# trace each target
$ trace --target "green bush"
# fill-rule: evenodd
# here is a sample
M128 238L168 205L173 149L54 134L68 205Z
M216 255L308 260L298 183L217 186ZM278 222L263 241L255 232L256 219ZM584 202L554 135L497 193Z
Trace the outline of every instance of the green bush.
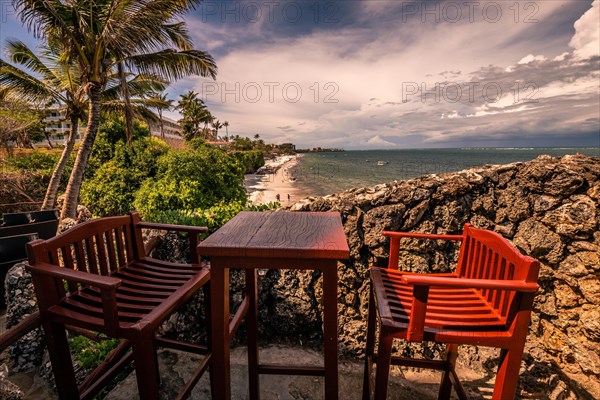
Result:
M96 170L102 165L112 159L116 156L119 148L125 146L126 138L124 117L105 117L102 121L95 139L93 149L86 168L86 178L90 178L94 176ZM149 129L146 125L138 121L134 121L133 128L132 146L139 142L143 142L150 137Z
M244 151L236 152L231 154L240 164L244 170L244 173L252 173L256 171L265 164L263 152L259 150L253 150L249 151Z
M82 203L87 205L94 215L103 216L121 215L132 210L135 191L139 189L145 179L156 176L157 171L158 159L169 151L168 145L156 138L143 138L134 141L130 148L121 141L117 142L114 149L112 158L97 167L92 177L83 182L81 192Z
M157 223L175 224L193 226L206 226L212 231L222 226L241 211L263 211L277 209L280 205L276 203L263 204L255 206L240 201L224 203L203 209L155 211L145 219Z
M56 164L60 158L61 154L60 152L50 152L43 150L36 150L28 153L19 154L13 157L6 159L6 165L16 169L34 171L51 174L54 169ZM70 167L72 168L72 159Z
M202 146L195 150L188 149L179 151L171 151L158 159L158 170L155 178L146 179L139 190L135 195L134 208L140 212L145 218L159 211L205 208L210 207L221 202L246 201L246 195L243 183L243 173L235 159L219 149L209 146Z
M101 340L99 343L82 336L74 336L68 340L75 358L83 368L91 370L98 366L118 345L121 341L118 339L111 339Z

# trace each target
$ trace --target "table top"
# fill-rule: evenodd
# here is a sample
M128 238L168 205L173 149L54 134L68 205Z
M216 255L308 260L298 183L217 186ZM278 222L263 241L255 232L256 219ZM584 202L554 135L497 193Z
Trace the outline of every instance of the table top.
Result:
M270 212L241 212L202 242L198 247L199 254L206 256L235 257L290 258L348 259L349 251L341 220L340 214L336 212Z

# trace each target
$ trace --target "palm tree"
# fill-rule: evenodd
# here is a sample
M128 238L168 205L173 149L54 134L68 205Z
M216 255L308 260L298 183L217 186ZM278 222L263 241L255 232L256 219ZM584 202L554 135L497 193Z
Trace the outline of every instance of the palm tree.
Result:
M216 66L211 56L205 52L194 50L184 22L174 20L199 4L199 0L181 0L175 1L153 0L138 1L120 0L97 0L93 2L81 0L66 1L62 0L12 0L20 20L38 37L46 39L50 45L63 44L69 49L63 55L66 60L75 62L81 71L81 83L89 100L88 123L66 191L65 202L60 218L75 217L78 197L85 170L99 126L101 95L110 74L119 63L129 70L156 75L171 81L190 75L196 75L216 77Z
M11 62L23 67L22 69L0 60L0 82L6 89L6 95L11 98L22 101L46 104L57 104L64 109L66 118L70 120L70 131L62 153L51 176L41 208L45 210L53 208L63 172L74 146L78 131L79 120L84 120L88 106L87 98L78 78L81 74L75 64L68 65L62 61L56 49L52 49L46 46L42 47L39 58L24 42L8 40L6 44L6 52ZM158 90L163 90L167 83L153 76L139 75L125 82L128 92L135 96ZM110 80L102 94L103 101L102 106L104 111L124 110L124 105L120 100L116 100L117 92L121 85L119 80L118 86L110 85ZM132 114L146 117L146 104L140 103L138 99L134 99L134 103L131 107Z
M6 87L8 96L23 101L39 103L57 103L65 106L65 117L70 120L70 131L61 156L51 176L41 209L46 210L53 208L60 182L61 177L73 148L78 131L79 120L84 118L87 104L85 93L79 81L79 72L59 60L55 51L48 47L43 47L39 57L21 41L6 40L6 52L11 62L25 67L29 72L0 60L0 83Z
M165 138L164 134L164 130L163 111L166 110L170 110L173 108L173 104L174 100L168 99L166 94L159 94L151 98L157 102L154 107L157 111L159 119L160 135L163 140Z
M224 121L223 124L223 125L226 129L226 134L225 141L229 141L228 129L229 123L228 121Z
M223 127L223 124L217 119L213 121L212 120L211 126L213 127L214 131L214 138L216 139L218 135L218 131Z

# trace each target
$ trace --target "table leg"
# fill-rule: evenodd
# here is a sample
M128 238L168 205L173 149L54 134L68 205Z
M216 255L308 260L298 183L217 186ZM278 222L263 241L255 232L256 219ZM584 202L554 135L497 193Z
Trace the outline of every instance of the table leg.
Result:
M212 400L231 400L230 375L230 358L229 347L230 343L229 332L229 269L215 258L211 258L211 278L210 282L211 288L211 342L212 364L214 382L213 386L215 390L212 394Z
M246 269L246 295L249 302L249 306L247 316L247 335L248 357L249 385L249 400L258 400L260 395L259 376L258 370L259 360L258 326L257 271L256 269Z
M324 308L323 312L324 332L324 348L325 390L325 399L330 400L338 400L338 381L337 336L338 331L337 318L337 262L333 261L333 265L328 265L323 270L323 296Z

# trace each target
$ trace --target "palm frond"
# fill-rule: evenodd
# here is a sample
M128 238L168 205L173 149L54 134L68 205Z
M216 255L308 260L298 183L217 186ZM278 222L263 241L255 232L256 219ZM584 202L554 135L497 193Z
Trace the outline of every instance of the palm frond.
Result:
M21 65L33 72L43 76L45 79L53 78L53 73L47 66L26 44L19 40L13 40L10 39L6 40L6 48L5 53L8 55L11 62L17 64Z
M64 100L64 95L35 77L20 69L1 60L0 61L0 84L7 93L8 97L30 102L43 102L51 99Z
M215 80L217 72L217 66L212 56L205 52L196 50L182 51L178 51L171 49L158 52L132 56L127 58L125 61L127 65L144 74L151 74L160 76L169 81L174 81L190 75L199 75L205 77L211 76Z

